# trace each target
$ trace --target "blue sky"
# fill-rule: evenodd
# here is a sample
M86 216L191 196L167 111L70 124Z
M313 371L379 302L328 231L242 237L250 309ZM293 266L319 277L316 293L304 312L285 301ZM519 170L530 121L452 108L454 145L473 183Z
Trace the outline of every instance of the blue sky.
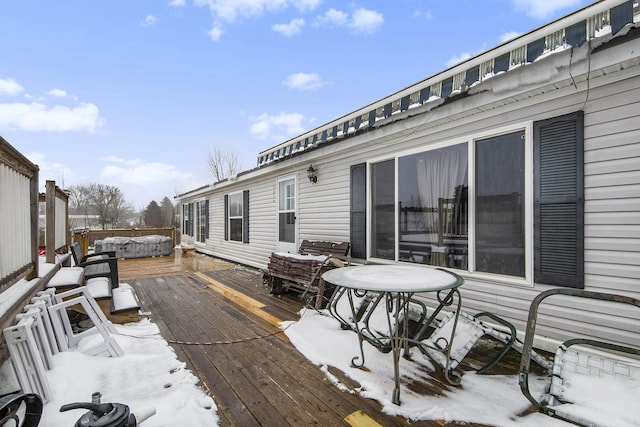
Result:
M257 153L417 82L519 34L525 33L592 2L576 0L392 0L366 1L296 0L0 0L0 128L0 135L40 167L41 182L51 178L66 186L99 183L119 186L134 209L145 208L149 202L191 190L212 181L206 165L206 155L214 147L235 151L245 170L256 166Z

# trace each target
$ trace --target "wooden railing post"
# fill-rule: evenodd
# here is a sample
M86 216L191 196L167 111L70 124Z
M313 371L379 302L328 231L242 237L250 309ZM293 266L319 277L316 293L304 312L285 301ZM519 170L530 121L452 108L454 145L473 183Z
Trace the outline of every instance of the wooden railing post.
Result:
M45 248L46 254L45 258L47 263L55 263L56 235L56 200L55 181L47 180L45 186Z
M31 271L26 277L27 280L31 280L39 276L39 226L39 195L38 191L39 187L39 170L36 166L30 178L30 218L31 240L31 261L33 265L33 269Z

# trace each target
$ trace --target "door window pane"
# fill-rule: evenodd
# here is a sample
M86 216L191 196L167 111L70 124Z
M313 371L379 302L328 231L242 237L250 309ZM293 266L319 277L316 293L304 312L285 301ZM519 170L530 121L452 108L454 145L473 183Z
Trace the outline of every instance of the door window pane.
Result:
M288 210L295 210L295 180L291 179L292 180L281 181L279 184L279 210L283 211Z
M382 162L371 165L371 194L372 204L371 227L371 255L374 257L393 260L395 257L395 229L394 225L395 221L395 195L394 191L395 179L395 172L394 159Z
M468 251L468 176L467 143L452 146L398 158L398 188L399 210L398 222L399 238L399 260L455 268L467 269Z
M524 251L525 237L524 219L525 163L525 144L524 131L509 134L477 141L476 148L476 271L524 277L525 273L525 255Z
M295 243L295 213L291 212L287 213L279 213L279 238L280 242Z

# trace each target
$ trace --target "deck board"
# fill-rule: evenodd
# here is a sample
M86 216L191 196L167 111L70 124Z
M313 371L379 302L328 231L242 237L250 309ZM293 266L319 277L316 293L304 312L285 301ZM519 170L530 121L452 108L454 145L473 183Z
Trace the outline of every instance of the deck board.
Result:
M289 294L274 297L263 284L261 272L218 260L190 260L181 268L181 263L186 257L163 257L151 259L158 264L154 269L150 260L119 260L120 277L134 286L140 298L143 309L175 350L179 359L185 362L211 394L217 406L221 426L298 425L349 425L348 419L373 421L383 426L449 426L462 425L479 427L479 424L436 421L409 422L403 418L384 414L377 402L358 395L341 391L329 381L319 367L310 362L290 343L281 329L274 325L274 320L297 320L303 305L297 296ZM418 382L404 381L412 390L428 395L436 395L449 388L436 373L425 371ZM334 367L329 371L352 389L360 386ZM207 345L187 345L179 342L212 343ZM223 286L218 289L210 286L213 280ZM506 366L509 373L513 374L513 366ZM188 257L197 258L202 255L196 254Z

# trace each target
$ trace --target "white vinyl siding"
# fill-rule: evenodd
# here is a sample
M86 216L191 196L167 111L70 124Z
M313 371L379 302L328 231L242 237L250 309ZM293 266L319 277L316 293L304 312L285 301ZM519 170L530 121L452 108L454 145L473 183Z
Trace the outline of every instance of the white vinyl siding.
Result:
M570 63L570 50L537 61L515 72L496 76L474 87L468 96L442 105L428 112L418 109L406 111L403 119L274 163L207 191L210 202L210 237L205 248L208 253L256 267L266 268L271 252L275 250L277 235L277 178L295 173L298 184L298 207L299 239L348 241L350 237L350 166L454 142L470 136L494 133L498 129L526 124L584 110L584 225L585 289L640 298L640 63L635 52L640 48L640 38L592 54L587 65L587 59L576 62L570 67L556 67L564 61ZM583 333L612 342L640 345L640 331L637 309L595 301L581 302L579 306L565 297L551 297L541 308L541 316L546 316L544 322L538 324L537 332L540 336L556 339ZM520 331L524 330L531 299L550 287L536 283L522 284L508 278L464 274L465 283L461 288L464 310L472 314L482 311L492 312L514 323ZM224 241L223 218L223 195L245 190L250 190L250 213L251 243L244 245ZM305 171L311 163L318 172L318 183L311 185ZM592 75L587 85L584 75L589 69ZM526 85L520 85L524 78L529 78Z

